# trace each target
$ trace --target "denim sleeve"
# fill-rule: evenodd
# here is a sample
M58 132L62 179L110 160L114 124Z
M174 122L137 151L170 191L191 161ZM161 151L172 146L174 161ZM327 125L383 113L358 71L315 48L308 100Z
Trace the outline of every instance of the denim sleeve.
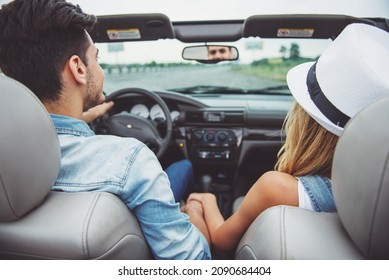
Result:
M189 222L188 216L180 211L180 205L175 202L168 178L154 154L147 147L143 146L129 165L128 178L120 196L137 217L145 237L156 259L210 259L211 256L207 241L197 228Z
M306 191L311 201L313 207L315 211L320 212L335 212L337 211L333 196L332 189L332 185L330 179L324 176L314 175L309 175L307 176L301 176L297 177L302 184Z

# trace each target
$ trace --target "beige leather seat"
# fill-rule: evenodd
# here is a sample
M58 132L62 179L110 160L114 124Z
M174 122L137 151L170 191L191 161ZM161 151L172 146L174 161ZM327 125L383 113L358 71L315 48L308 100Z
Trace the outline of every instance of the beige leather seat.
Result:
M135 217L122 202L119 198L111 194L101 192L67 193L51 191L51 187L55 181L60 167L60 148L55 129L48 114L39 100L25 87L16 81L0 74L0 189L0 259L150 259L152 256Z
M360 113L349 122L337 145L334 160L332 173L333 191L338 213L319 213L288 206L279 206L268 209L258 216L241 240L236 251L236 259L383 259L389 259L389 122L389 99L387 98L372 105Z

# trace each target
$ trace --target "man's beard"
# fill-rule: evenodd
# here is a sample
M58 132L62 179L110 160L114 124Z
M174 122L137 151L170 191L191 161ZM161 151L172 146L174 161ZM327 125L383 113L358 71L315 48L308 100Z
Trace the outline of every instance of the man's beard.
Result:
M102 103L105 100L101 100L101 91L97 88L97 84L93 75L88 71L86 76L87 80L87 83L85 93L85 97L84 101L83 110L84 112Z

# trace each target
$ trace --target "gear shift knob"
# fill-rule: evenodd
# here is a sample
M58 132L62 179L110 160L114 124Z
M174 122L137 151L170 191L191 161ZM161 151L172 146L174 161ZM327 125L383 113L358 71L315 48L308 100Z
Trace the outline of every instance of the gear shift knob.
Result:
M212 183L212 177L209 175L203 175L203 177L202 175L200 179L201 187L202 191L205 192L210 192L211 187Z

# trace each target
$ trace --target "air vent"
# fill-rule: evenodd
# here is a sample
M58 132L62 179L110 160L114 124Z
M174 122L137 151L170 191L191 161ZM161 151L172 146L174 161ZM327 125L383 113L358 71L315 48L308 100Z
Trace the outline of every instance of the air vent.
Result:
M213 123L234 124L244 124L244 112L242 111L191 111L186 113L186 122L189 123Z

